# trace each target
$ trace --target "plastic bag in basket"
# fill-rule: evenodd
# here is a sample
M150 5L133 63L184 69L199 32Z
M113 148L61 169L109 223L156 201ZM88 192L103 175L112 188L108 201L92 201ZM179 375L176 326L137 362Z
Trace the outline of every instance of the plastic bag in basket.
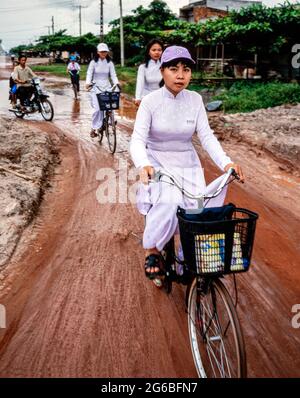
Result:
M225 234L211 234L207 235L195 235L195 251L197 268L197 272L202 273L209 273L222 272L224 271L225 253ZM241 271L248 267L248 260L242 257L242 252L240 234L235 231L233 244L231 265L230 270L233 271Z
M225 242L225 234L211 234L209 235L195 235L195 251L197 268L197 272L202 273L207 273L222 272L224 269Z
M240 233L236 232L235 231L234 236L231 265L230 270L233 271L239 271L248 268L249 263L248 259L242 257L242 251Z

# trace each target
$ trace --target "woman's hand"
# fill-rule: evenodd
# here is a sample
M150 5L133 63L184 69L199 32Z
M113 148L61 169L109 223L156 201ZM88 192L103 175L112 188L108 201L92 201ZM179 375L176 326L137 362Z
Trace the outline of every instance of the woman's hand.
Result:
M244 177L241 166L235 163L230 163L226 165L224 169L226 172L231 168L233 168L239 177L240 178L239 182L244 183Z
M138 108L141 102L141 100L136 99L135 98L134 103Z
M147 185L149 183L149 179L154 175L154 168L151 166L145 166L140 170L139 175L140 179L142 183Z

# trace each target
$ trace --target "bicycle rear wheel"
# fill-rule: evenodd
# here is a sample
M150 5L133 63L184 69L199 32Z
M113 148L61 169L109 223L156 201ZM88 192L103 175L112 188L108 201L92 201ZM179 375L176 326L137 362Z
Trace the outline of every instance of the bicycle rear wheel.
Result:
M116 149L116 125L113 111L111 111L107 116L106 130L106 134L108 142L109 149L112 154L114 154Z
M188 322L190 341L194 361L198 375L203 378L207 377L228 378L241 378L247 376L246 357L244 341L241 328L233 302L227 290L224 285L219 279L212 281L206 293L200 294L199 287L200 280L195 278L190 289L188 303Z

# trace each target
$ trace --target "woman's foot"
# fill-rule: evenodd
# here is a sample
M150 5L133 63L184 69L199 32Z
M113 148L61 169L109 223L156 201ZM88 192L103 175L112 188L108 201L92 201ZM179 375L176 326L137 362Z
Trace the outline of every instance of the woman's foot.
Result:
M150 253L147 257L146 255L144 269L145 267L145 274L148 278L153 280L154 279L162 275L164 270L163 259L160 253Z
M95 129L91 129L90 134L91 138L93 138L97 137L97 134Z

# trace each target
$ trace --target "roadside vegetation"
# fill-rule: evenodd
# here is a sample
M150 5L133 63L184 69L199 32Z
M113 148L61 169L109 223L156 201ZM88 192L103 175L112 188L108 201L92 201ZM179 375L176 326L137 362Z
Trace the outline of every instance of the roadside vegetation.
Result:
M122 91L127 94L134 96L135 90L136 79L137 71L137 67L122 67L116 64L116 72L119 79L122 85ZM66 73L66 64L60 63L59 64L43 65L32 65L31 67L33 71L38 72L46 72L59 77L66 77L70 76ZM88 65L81 65L80 80L85 82Z
M33 71L38 72L47 72L60 77L67 77L69 76L66 71L67 65L63 63L57 63L59 64L39 65L34 65L30 66ZM81 65L81 71L80 76L81 80L85 79L87 69L88 65Z
M223 100L223 110L227 113L234 113L251 112L259 109L273 107L285 104L296 104L300 102L300 85L296 83L268 82L243 81L241 82L235 82L229 89L225 89L221 94L214 97L214 100Z
M198 83L197 79L199 74L193 74L194 79L190 84L189 89L200 93L205 89L213 92L221 88L221 94L212 97L213 100L223 100L223 110L228 113L250 112L259 109L277 106L288 103L295 104L300 102L300 85L296 83L270 82L261 82L252 80L235 82L230 87L228 84L222 86L210 83L209 85L204 82ZM135 88L137 71L137 67L122 67L116 64L116 72L122 85L122 91L129 95L134 96L135 92ZM52 65L41 65L33 66L32 69L37 72L47 72L60 77L68 77L65 64L54 64ZM81 65L81 72L80 77L83 82L85 79L88 65Z

